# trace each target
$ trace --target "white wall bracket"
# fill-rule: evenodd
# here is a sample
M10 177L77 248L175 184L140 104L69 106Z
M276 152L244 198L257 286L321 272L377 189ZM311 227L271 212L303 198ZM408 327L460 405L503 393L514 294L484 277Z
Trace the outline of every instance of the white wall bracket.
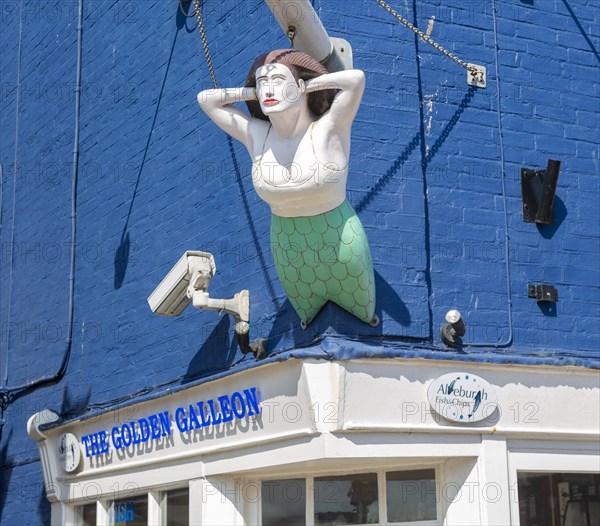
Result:
M487 84L487 76L486 67L480 65L468 63L469 68L467 71L467 81L468 85L480 88L486 88Z
M331 72L353 69L353 57L352 48L349 42L343 38L331 37L330 40L333 47L330 57L322 64Z
M306 53L320 62L331 72L353 69L352 54L352 48L346 40L339 38L330 38L313 6L309 0L264 0L287 37L293 39L293 48Z

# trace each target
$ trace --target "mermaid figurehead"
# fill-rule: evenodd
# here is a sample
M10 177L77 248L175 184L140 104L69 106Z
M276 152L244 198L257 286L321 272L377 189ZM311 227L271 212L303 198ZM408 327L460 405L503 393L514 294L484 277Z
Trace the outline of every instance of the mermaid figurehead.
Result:
M376 326L374 273L368 242L360 220L346 199L346 185L349 165L351 125L358 109L364 88L364 73L358 70L348 70L332 73L309 55L293 49L278 49L257 57L250 70L243 88L205 90L197 96L202 108L217 125L245 145L253 163L253 185L258 194L271 208L271 245L277 272L282 285L304 328L313 320L329 300L365 322ZM250 116L232 104L246 101Z

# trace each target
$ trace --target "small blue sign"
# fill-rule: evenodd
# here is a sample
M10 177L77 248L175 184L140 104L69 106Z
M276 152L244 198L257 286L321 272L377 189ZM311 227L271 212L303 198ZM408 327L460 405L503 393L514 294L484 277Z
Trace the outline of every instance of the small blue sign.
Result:
M124 503L115 503L113 507L113 521L115 524L120 523L124 523L129 522L134 520L134 501Z

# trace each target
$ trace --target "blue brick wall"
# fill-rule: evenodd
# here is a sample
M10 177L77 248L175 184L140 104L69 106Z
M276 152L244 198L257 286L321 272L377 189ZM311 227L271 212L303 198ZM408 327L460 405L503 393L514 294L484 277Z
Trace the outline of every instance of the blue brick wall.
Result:
M82 83L80 177L77 206L77 245L74 346L66 377L57 385L27 394L5 408L1 447L0 524L44 524L48 506L36 485L41 479L36 449L24 430L28 416L46 407L69 415L174 379L179 383L225 370L240 361L230 320L213 313L186 312L178 318L160 318L151 314L145 299L186 248L213 252L218 269L210 290L217 297L227 297L244 287L251 290L252 337L268 337L271 353L306 345L324 333L363 339L380 337L429 350L441 349L438 333L447 309L459 308L467 324L464 355L473 360L501 359L515 362L536 357L567 364L598 366L600 300L598 178L600 28L598 8L589 0L476 1L434 0L395 2L393 7L422 29L435 16L432 37L465 60L487 66L487 89L468 88L465 71L422 42L374 2L315 0L314 4L331 36L346 38L353 46L355 66L365 71L368 85L354 126L348 196L367 229L376 271L380 327L373 329L328 305L315 323L303 332L278 282L269 248L269 211L252 190L247 153L210 122L198 107L194 95L211 84L194 20L181 17L176 1L85 1ZM77 2L1 0L1 93L0 160L2 165L0 301L2 388L57 371L63 354L67 319ZM206 2L205 19L217 76L221 85L240 86L254 57L266 50L289 45L263 2ZM563 161L556 195L557 225L542 227L521 221L520 167L544 168L549 157ZM556 310L543 309L527 296L527 283L552 283L560 292Z

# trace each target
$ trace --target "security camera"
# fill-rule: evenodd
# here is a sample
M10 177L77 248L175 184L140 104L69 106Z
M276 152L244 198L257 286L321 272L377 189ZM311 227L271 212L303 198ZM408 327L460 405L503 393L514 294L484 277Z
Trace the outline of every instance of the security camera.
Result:
M148 298L148 302L152 311L156 314L166 316L179 316L191 302L194 290L206 291L210 282L216 271L216 267L213 256L209 253L198 251L186 251Z
M267 340L257 338L250 344L249 331L250 298L248 290L242 290L229 299L221 299L211 298L207 290L210 282L216 271L216 267L213 256L209 253L198 251L186 251L176 264L149 297L148 302L152 311L156 314L166 316L178 316L191 302L196 309L217 311L221 314L225 313L235 317L235 331L238 344L242 353L253 353L257 359L266 356L267 350Z

